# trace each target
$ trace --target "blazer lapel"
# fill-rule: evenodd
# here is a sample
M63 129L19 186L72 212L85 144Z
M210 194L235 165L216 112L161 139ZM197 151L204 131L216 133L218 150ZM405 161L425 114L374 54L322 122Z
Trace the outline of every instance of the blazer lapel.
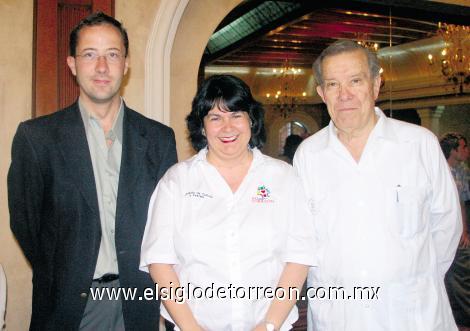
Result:
M60 129L61 138L59 144L71 177L72 177L85 199L87 203L95 213L99 214L97 195L92 163L84 126L77 102L65 111L63 124Z
M124 217L124 212L130 208L126 208L131 204L134 192L133 188L143 166L145 156L147 151L148 141L144 137L140 127L136 121L134 120L132 112L126 107L124 107L123 130L123 138L121 162L118 191L116 217L116 222Z

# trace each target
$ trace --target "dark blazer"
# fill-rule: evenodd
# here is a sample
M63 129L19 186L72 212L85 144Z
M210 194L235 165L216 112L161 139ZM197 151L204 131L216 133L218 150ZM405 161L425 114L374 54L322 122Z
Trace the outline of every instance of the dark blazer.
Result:
M53 114L21 123L13 140L11 164L8 175L8 190L11 228L33 269L33 294L31 330L77 330L84 311L96 264L101 238L101 231L96 189L91 160L84 127L77 102L69 107ZM122 154L116 212L115 239L120 280L120 286L128 288L137 288L135 300L123 300L123 313L126 330L158 330L159 302L155 300L149 301L138 299L145 287L155 288L148 274L138 270L142 237L145 227L150 197L158 181L168 168L176 162L175 138L172 129L145 117L126 107L124 108Z

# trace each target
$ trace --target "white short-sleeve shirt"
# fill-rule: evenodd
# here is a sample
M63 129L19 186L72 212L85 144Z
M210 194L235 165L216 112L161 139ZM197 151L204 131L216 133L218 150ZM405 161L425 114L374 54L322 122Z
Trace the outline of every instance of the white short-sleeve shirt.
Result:
M344 287L350 297L342 300L332 298L323 300L310 300L310 317L309 330L321 331L346 330L452 331L456 329L443 281L445 273L452 262L461 233L461 220L457 192L448 167L435 136L424 128L385 117L381 110L376 108L377 122L369 137L359 162L355 161L344 145L339 140L333 123L307 139L300 145L294 158L294 165L300 175L312 212L316 238L318 266L310 269L308 285L316 287ZM376 296L369 296L370 300L355 295L354 287L380 287Z
M207 150L203 149L195 156L170 168L158 185L151 199L148 218L142 245L140 268L147 272L149 264L158 263L173 264L181 285L187 287L189 282L193 287L228 289L231 285L234 295L241 297L245 291L245 299L190 299L188 303L198 323L207 330L250 330L263 320L271 300L260 298L246 298L250 287L276 287L286 262L314 265L313 231L311 217L301 185L292 167L286 163L266 156L255 148L253 152L253 161L247 174L237 191L233 193L218 171L206 159ZM296 307L290 313L281 330L288 330L298 317ZM162 305L162 316L171 321L170 317Z

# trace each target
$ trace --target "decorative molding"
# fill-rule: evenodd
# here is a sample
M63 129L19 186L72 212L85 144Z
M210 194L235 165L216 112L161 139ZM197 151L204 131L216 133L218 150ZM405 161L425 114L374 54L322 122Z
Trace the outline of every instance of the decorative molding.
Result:
M54 112L58 109L64 107L74 101L79 93L79 89L66 63L66 58L69 53L68 49L69 35L73 27L84 17L96 10L100 10L114 17L114 0L34 0L34 28L33 51L32 117L45 115Z
M146 116L168 125L170 124L170 67L171 53L177 29L185 9L190 0L162 0L156 14L146 49L145 60L145 67L144 71L145 75L144 84L144 111Z
M58 5L57 18L58 38L57 43L57 50L58 54L57 63L57 77L58 81L57 86L57 108L64 108L74 102L79 94L79 87L74 76L71 73L67 63L66 59L69 54L69 45L70 33L80 20L88 15L92 12L92 4L84 5L80 4L60 3Z
M392 107L393 110L405 109L418 108L422 108L435 107L441 105L447 105L445 106L453 105L470 104L470 96L469 94L461 96L451 96L453 95L432 97L419 98L400 100L393 100ZM390 108L390 105L388 101L381 102L383 103L378 102L377 104L382 110L386 110Z

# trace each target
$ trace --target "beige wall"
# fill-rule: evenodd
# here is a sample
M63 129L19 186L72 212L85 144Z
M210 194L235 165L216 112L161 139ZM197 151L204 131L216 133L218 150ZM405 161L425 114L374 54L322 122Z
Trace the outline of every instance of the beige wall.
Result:
M28 329L31 309L31 270L10 231L7 201L6 178L10 160L10 149L13 136L19 123L31 117L32 55L33 20L33 0L0 0L0 44L9 46L3 48L0 57L0 178L0 262L4 266L8 283L8 301L6 323L8 331L24 330ZM144 103L144 60L147 41L160 0L148 0L144 2L137 0L116 0L116 17L124 23L127 28L130 41L131 71L123 91L125 99L129 106L139 111L143 111Z
M0 191L0 261L3 265L6 273L8 284L8 312L6 320L7 330L26 330L29 323L31 295L31 272L11 233L9 228L6 186L6 178L10 160L10 149L12 138L19 122L29 118L31 114L32 50L33 20L33 0L1 0L0 5L0 44L4 46L0 54Z
M197 86L197 75L200 62L206 45L208 40L219 23L241 0L225 0L221 1L207 0L191 0L186 9L179 25L175 39L171 59L171 80L170 93L171 125L175 132L177 139L178 158L182 161L194 153L188 142L185 138L187 134L185 122L185 118L191 109L191 102L196 92Z
M134 0L115 0L115 17L123 23L128 32L130 48L130 70L124 83L123 94L127 105L131 108L142 113L144 112L144 67L146 50L148 39L156 13L159 7L160 0L148 0L144 1Z

